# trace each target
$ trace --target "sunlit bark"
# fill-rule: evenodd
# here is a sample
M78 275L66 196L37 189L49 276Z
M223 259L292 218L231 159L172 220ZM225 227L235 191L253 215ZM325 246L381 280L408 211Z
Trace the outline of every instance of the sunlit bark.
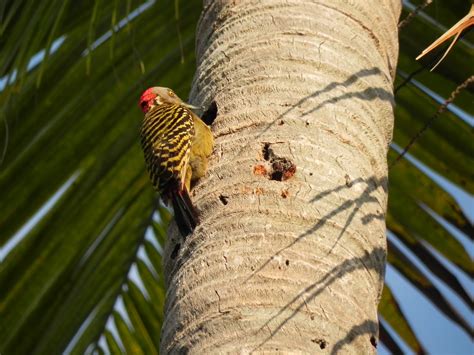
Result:
M200 213L201 222L194 234L183 241L172 227L165 259L168 289L162 338L162 353L294 352L315 353L320 351L374 353L378 335L377 306L382 290L386 249L385 236L385 217L387 198L387 171L386 156L393 129L393 104L392 85L397 59L397 22L401 6L399 1L224 0L207 0L197 30L198 67L191 96L193 103L209 105L214 100L219 109L212 128L217 142L208 173L193 190L193 198Z

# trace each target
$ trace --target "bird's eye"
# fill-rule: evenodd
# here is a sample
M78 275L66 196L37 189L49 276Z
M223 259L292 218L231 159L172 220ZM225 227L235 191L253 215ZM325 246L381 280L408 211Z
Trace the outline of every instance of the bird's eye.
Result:
M170 97L174 97L175 95L173 91L169 90L168 93L168 94Z

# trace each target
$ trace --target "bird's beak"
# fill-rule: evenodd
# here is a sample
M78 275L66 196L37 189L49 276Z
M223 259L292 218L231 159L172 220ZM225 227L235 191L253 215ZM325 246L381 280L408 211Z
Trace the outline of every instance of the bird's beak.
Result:
M195 106L187 103L183 103L184 106L190 109L195 110L203 110L203 106Z

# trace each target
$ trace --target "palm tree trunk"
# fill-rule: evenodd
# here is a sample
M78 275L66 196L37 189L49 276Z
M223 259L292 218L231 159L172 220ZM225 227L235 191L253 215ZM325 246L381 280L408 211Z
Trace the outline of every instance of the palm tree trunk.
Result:
M194 189L193 198L201 215L201 222L194 234L183 241L173 227L165 255L168 290L161 344L162 353L294 352L315 353L319 351L374 353L378 335L377 305L382 291L386 251L385 216L387 201L387 171L386 156L393 129L393 102L392 86L398 53L397 22L402 3L394 0L313 1L307 0L206 0L197 33L198 67L191 96L193 103L217 103L218 112L212 128L217 142L208 174Z

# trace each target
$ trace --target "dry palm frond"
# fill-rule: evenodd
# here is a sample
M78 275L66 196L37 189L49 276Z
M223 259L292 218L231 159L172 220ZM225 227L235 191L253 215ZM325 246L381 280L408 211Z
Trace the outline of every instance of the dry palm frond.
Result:
M473 4L468 14L465 16L429 46L415 59L418 60L425 55L452 37L455 36L452 42L444 54L438 62L434 66L431 71L435 69L445 57L451 49L456 42L462 32L474 24L474 4Z

